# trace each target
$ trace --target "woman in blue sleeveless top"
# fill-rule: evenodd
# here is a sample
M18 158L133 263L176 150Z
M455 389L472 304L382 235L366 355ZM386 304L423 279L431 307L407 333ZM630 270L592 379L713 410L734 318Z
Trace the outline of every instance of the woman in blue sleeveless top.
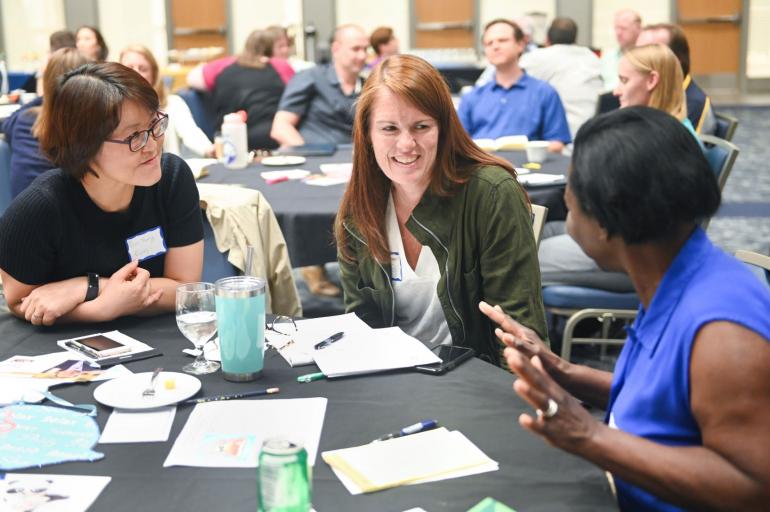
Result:
M569 211L566 228L583 250L605 269L626 271L642 302L613 374L570 363L551 353L533 332L483 302L480 309L500 325L496 335L509 346L504 354L511 369L520 377L514 384L515 391L537 409L537 416L521 415L519 423L555 446L588 459L613 474L621 510L645 511L704 510L768 510L770 499L770 290L742 264L713 245L697 223L717 211L720 200L717 182L693 136L673 116L647 107L632 107L595 118L584 125L576 137L571 173L565 196ZM605 423L596 422L577 399L607 409Z

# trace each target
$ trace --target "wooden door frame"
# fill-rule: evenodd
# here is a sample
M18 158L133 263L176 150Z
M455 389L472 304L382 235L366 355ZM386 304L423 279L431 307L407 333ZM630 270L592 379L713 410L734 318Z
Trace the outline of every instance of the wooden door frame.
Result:
M698 83L706 89L713 88L734 88L738 93L745 94L751 89L749 82L753 82L756 80L749 80L746 75L747 69L748 38L750 9L749 0L742 0L741 5L742 11L740 25L740 46L737 78L735 83L731 84L723 78L716 76L714 81L699 79ZM670 17L673 23L678 23L679 18L678 5L678 0L670 0Z
M473 0L473 12L472 16L474 48L478 56L483 56L483 50L480 39L481 38L480 15L480 0ZM417 18L416 11L416 0L409 0L409 18L410 41L413 48L415 47Z
M226 42L227 46L225 50L225 55L234 55L234 47L232 19L232 0L225 0L225 7L226 11L225 16ZM166 28L167 48L170 50L174 48L174 26L172 12L172 0L164 0L166 20Z

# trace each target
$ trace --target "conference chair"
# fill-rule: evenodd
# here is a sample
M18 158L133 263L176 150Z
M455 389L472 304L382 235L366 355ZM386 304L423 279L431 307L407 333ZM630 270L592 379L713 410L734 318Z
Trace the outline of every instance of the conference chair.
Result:
M0 216L10 204L12 199L11 190L10 161L11 157L11 152L10 147L4 139L0 139Z
M716 123L717 125L715 135L720 138L727 141L732 141L739 122L736 118L728 115L715 112Z
M198 126L207 136L212 141L218 128L215 125L215 116L211 99L207 93L189 88L178 89L177 94L185 101L189 108L195 122Z
M536 246L539 246L540 239L545 223L548 211L548 208L544 206L532 204L531 209L532 224L535 240Z
M720 191L722 191L731 172L738 155L740 151L738 147L732 143L716 136L703 134L700 138L704 145L704 154L716 176L718 181ZM710 219L705 219L701 224L703 230L707 229Z
M635 318L639 305L639 299L626 275L599 271L581 273L571 273L562 276L555 274L543 275L543 300L547 311L556 319L563 317L567 318L562 338L561 357L566 360L570 359L572 345L580 344L620 345L624 343L625 337L619 338L620 332L612 328L620 322L625 325L630 324ZM715 136L701 135L701 139L704 144L704 154L717 178L720 191L724 188L740 150L732 143ZM600 323L599 336L575 337L575 329L580 323L589 318L596 319ZM701 222L702 229L707 229L710 219L706 219Z
M753 251L743 250L738 250L735 254L736 258L744 262L758 267L764 271L764 276L769 286L770 284L770 256L761 254Z

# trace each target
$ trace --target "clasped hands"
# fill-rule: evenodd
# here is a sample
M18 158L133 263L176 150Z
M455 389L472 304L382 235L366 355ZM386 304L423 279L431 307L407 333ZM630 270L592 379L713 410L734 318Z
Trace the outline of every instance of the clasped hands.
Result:
M163 290L152 291L149 272L145 269L138 267L138 261L133 261L123 266L106 280L100 280L100 289L98 297L92 301L94 308L94 314L89 314L87 319L94 321L106 321L122 316L136 313L158 301L161 297ZM52 325L61 317L70 313L84 302L86 290L84 286L84 278L74 278L40 286L31 291L27 296L22 298L19 309L24 315L25 319L34 325Z
M507 347L504 351L504 356L509 367L519 378L513 383L513 390L539 412L536 417L524 413L519 416L519 422L522 427L541 436L551 444L574 453L578 451L591 440L598 427L598 423L586 410L579 401L560 385L558 381L564 382L569 371L570 363L562 359L551 351L534 331L522 325L503 312L500 306L492 306L482 301L479 305L480 310L495 323L501 327L495 328L495 334Z

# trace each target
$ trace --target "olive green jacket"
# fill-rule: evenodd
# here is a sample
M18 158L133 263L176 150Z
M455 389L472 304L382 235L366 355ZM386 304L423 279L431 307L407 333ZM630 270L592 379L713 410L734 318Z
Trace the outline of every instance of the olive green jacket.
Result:
M419 242L431 249L438 262L441 273L437 292L454 344L474 348L479 356L500 366L503 346L494 334L494 325L477 309L481 299L493 305L498 304L513 318L536 331L542 339L547 340L547 333L536 245L534 239L530 209L523 189L509 173L498 167L482 167L450 197L438 197L427 191L405 225ZM380 263L373 258L365 241L349 219L344 223L348 247L355 260L351 263L338 256L346 311L355 313L372 327L395 326L395 304L389 263Z

